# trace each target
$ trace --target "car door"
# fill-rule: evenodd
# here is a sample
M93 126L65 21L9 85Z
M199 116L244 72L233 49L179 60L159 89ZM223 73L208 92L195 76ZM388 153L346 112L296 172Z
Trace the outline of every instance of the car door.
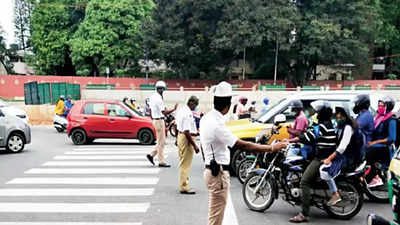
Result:
M89 137L97 138L106 137L109 135L108 132L108 128L107 124L108 122L108 118L105 113L105 103L91 102L86 102L83 108L82 115L83 120L85 121L83 126L87 133Z
M5 116L1 110L0 108L0 146L2 147L6 145L7 138L6 135L7 135L6 132L6 123L5 119L6 120Z
M115 138L132 138L136 136L136 132L135 129L133 121L132 123L133 118L132 114L123 106L119 104L113 103L111 104L107 104L108 128L111 133L110 134Z

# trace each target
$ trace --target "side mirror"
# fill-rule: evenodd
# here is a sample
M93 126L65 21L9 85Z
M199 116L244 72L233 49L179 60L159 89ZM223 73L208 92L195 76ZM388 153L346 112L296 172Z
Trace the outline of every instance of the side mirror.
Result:
M277 125L282 124L280 123L285 123L286 121L286 116L283 114L279 114L275 116L274 119L274 124Z
M132 119L134 117L132 115L128 113L126 116L127 118Z
M4 117L5 116L3 112L0 110L0 117Z

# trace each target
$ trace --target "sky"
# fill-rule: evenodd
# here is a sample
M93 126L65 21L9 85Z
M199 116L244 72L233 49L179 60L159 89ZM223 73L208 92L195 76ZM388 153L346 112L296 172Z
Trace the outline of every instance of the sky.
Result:
M13 14L13 6L14 0L0 0L0 24L2 28L5 33L6 42L9 46L14 40L14 33Z

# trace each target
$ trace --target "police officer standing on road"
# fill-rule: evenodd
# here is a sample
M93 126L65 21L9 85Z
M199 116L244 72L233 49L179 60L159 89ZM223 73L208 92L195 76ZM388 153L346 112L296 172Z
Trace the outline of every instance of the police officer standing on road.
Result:
M193 136L197 135L197 129L193 115L192 111L197 107L199 103L199 99L195 96L191 96L188 100L187 105L181 106L177 113L176 119L178 134L177 141L179 160L179 178L180 194L195 194L194 190L190 188L189 183L189 176L194 152L198 153L199 149L193 137Z
M228 148L238 148L249 151L258 152L266 152L277 151L287 147L287 143L282 142L272 145L261 145L243 141L239 139L230 132L225 125L224 115L228 113L230 108L233 94L231 85L226 82L222 82L217 85L213 91L214 95L214 109L205 115L200 122L200 137L202 149L204 153L206 168L204 172L204 177L209 193L209 206L208 225L221 225L223 220L225 208L230 187L230 176L228 171L230 162L230 152Z
M166 110L163 100L163 94L167 87L166 83L163 81L158 81L155 86L156 91L150 98L150 103L149 101L151 117L153 121L153 125L156 131L157 139L157 143L155 149L152 153L147 155L147 159L155 166L154 160L154 156L158 155L159 167L171 167L170 165L164 162L164 151L166 135L165 132L165 125L164 116L169 114L173 112L177 109L178 104L176 104L174 108L170 110Z

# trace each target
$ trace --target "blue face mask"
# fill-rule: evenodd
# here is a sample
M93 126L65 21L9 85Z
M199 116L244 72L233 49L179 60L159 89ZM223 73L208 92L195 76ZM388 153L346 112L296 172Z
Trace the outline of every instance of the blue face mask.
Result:
M196 113L199 109L199 107L197 105L194 110Z

